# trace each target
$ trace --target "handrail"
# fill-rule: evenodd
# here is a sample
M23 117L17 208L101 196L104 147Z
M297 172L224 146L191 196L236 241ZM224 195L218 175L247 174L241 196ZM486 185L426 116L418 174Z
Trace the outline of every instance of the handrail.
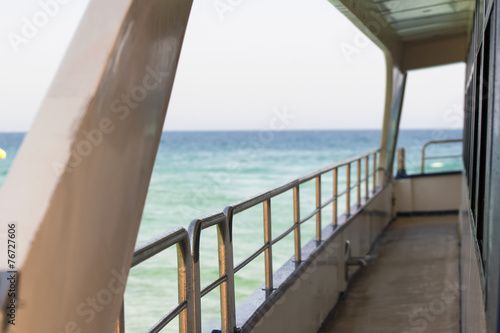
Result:
M334 170L347 165L368 156L376 154L381 150L379 149L374 149L372 150L340 162L334 163L297 179L282 185L270 190L240 201L232 205L232 206L236 213L238 213L254 206L261 203L269 198L276 196L285 192L289 190L298 185L302 184L315 178L318 176Z
M444 140L432 140L425 143L422 148L421 159L421 173L423 174L425 170L425 161L431 159L439 159L454 158L458 158L462 156L461 154L459 155L443 155L427 157L425 155L425 151L429 145L436 144L441 144L452 143L463 142L463 139L448 139Z
M187 235L186 230L180 227L177 227L160 236L149 241L135 249L131 267L134 267L157 254L170 247L184 241L184 239Z
M300 183L303 183L313 179L314 178L318 175L326 173L338 168L357 161L367 156L373 155L378 153L381 149L374 149L361 154L360 154L348 159L338 162L334 163L330 165L313 172L309 174L299 178Z
M198 273L193 276L195 315L193 319L197 328L200 329L194 332L201 332L201 298L220 285L221 301L221 318L222 332L233 332L235 325L235 306L234 283L234 274L232 248L231 214L226 211L193 220L188 229L190 235L192 250L193 267ZM200 276L199 272L200 262L200 250L201 231L214 226L217 226L218 244L219 270L219 278L202 289L200 286Z
M336 203L337 199L343 195L349 196L351 190L357 189L357 207L361 202L361 193L360 189L362 181L366 183L365 193L368 193L368 188L369 176L375 177L375 170L370 174L367 168L365 171L366 178L361 178L361 160L365 160L365 166L369 166L368 159L371 154L375 160L379 149L375 149L347 160L330 165L298 179L271 190L245 200L238 202L231 206L234 215L262 203L264 204L264 223L267 224L265 220L270 219L270 199L289 190L294 189L294 203L298 206L298 200L299 186L313 179L316 179L316 208L308 215L302 219L296 216L294 225L279 236L274 239L270 239L266 241L264 246L253 253L236 266L240 269L250 262L249 258L254 258L263 252L269 251L276 239L281 240L293 230L300 230L300 225L317 215L316 232L317 230L316 240L320 242L321 238L320 232L321 228L321 210L326 207L329 203ZM334 180L334 195L328 199L324 204L321 200L321 181L320 177L327 172L336 171L342 166L347 166L347 183L346 190L338 194L337 184ZM352 186L350 186L350 165L355 162L357 165L357 182ZM296 237L296 248L296 252L300 251L297 247L300 248L297 244L301 241ZM333 224L336 225L337 217L335 213ZM296 260L300 263L300 255L296 255ZM350 204L347 203L347 211L350 211ZM266 267L266 271L272 271L271 267ZM269 228L265 225L266 230ZM374 183L376 178L373 178Z
M331 225L335 228L338 222L338 198L346 196L346 221L351 215L351 192L356 190L356 207L361 207L361 185L365 187L365 199L369 198L370 179L372 183L372 195L376 190L376 162L379 148L352 158L330 165L280 186L226 207L223 211L202 217L191 222L187 231L183 228L177 228L136 248L132 264L132 268L175 244L179 252L179 305L152 327L149 332L157 332L177 316L180 316L179 332L201 332L201 298L219 287L221 303L221 331L225 333L234 332L236 328L234 274L264 253L265 259L265 284L266 298L273 294L273 272L272 249L275 244L283 239L293 231L294 235L295 261L298 265L302 261L300 232L301 226L316 215L316 234L315 239L318 245L322 242L322 210L331 204L333 214ZM233 244L232 233L234 216L259 204L263 204L264 245L244 259L235 268L233 260ZM212 227L217 227L219 266L219 277L201 289L200 282L200 244L202 231ZM294 220L290 227L277 237L272 238L271 199L293 189ZM300 185L315 179L315 190L316 204L314 209L301 219L300 209ZM332 196L325 200L321 197L322 176L332 172L333 190ZM346 185L344 190L338 191L338 173L341 168L345 169ZM356 164L356 181L351 183L351 164ZM361 165L364 160L365 174L361 178ZM123 333L123 319L121 319L119 332ZM370 171L370 157L373 163Z
M177 317L179 317L179 332L184 333L196 332L193 324L195 300L193 289L193 276L200 274L193 268L189 234L184 228L177 227L149 241L135 249L133 258L131 268L136 266L150 258L177 244L178 260L178 286L179 304L168 313L149 329L147 333L154 333L159 332L170 322ZM117 327L118 333L124 333L124 306L123 303L120 318Z

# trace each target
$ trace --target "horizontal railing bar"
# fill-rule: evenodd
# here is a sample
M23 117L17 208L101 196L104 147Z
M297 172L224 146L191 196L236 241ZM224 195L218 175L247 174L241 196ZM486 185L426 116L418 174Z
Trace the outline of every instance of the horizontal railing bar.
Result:
M359 182L354 183L355 185L351 187L351 189L356 188L358 184L361 184L368 179L372 178L370 177L374 175L374 173L370 173L372 174L369 174L368 178L364 177L366 178L361 178Z
M369 180L371 175L368 175L368 177L365 177L360 179L360 183L362 183L366 181L368 178Z
M327 201L323 203L322 204L320 207L320 209L322 209L329 205L330 204L335 200L338 199L338 196L333 196L335 197L332 197Z
M330 204L341 197L342 195L346 194L348 190L347 189L337 195L332 197L321 205L320 207L314 210L307 216L300 221L301 224L305 222L314 216L318 211L323 209ZM352 190L356 188L357 188L358 183L356 183L355 185L350 188ZM366 182L366 178L363 178L358 184L362 184L365 180Z
M238 264L234 269L234 271L235 273L246 266L246 265L252 261L265 251L265 250L269 248L271 246L268 244L266 244L264 245L251 255Z
M362 182L365 182L367 178L362 178L362 180L361 178L359 182L352 183L355 184L350 188L351 190L357 188L358 186L359 185L364 183ZM368 180L370 178L369 176Z
M447 139L445 140L432 140L425 143L422 148L421 153L421 173L423 174L425 171L425 161L431 159L453 158L457 158L462 156L463 155L455 156L435 156L427 157L425 156L425 152L428 146L434 144L441 144L454 143L463 142L463 139Z
M261 254L268 248L269 248L269 244L265 244L258 250L237 265L234 269L235 273L242 269L244 267L250 262L252 261ZM300 224L302 224L316 215L315 214L320 210L321 210L348 191L344 191L335 197L330 198L327 202L323 203L321 207L314 210L307 216L299 221ZM298 226L293 225L280 235L272 240L271 245L275 244L284 238L292 232Z
M433 144L439 144L456 143L461 142L464 140L462 139L447 139L445 140L433 140L429 141L424 144L423 148L425 148L430 145Z
M368 179L369 179L376 174L374 173L369 173L367 179L366 177L362 178L361 178L359 182L351 183L355 185L351 186L351 190L358 187L356 186L359 184L361 184ZM339 193L337 197L338 198L345 194L347 190L344 191Z
M297 228L297 225L295 224L290 227L284 232L274 239L273 240L271 243L273 245L275 244L284 238Z
M371 155L380 151L380 149L375 149L361 154L349 159L339 162L330 165L318 170L311 173L298 179L301 185L303 183L311 180L318 176L331 171L336 168L338 168L354 162L358 160L363 158L368 155Z
M183 310L187 309L187 301L183 301L170 312L166 315L157 323L149 330L148 329L147 333L156 333L161 332L161 331L167 324L178 316Z
M315 178L319 175L329 172L336 168L344 166L355 161L363 158L366 156L371 155L380 151L380 149L375 149L346 160L336 163L330 165L324 168L318 170L310 174L292 181L283 185L250 198L232 204L234 214L236 214L246 210L259 204L270 198L274 197L287 191L292 189L297 186Z
M433 159L437 159L454 158L459 158L463 156L461 155L446 155L442 156L433 156L427 157L426 155L425 160Z
M349 189L345 189L345 190L339 193L336 197L337 199L346 194L347 194L348 190Z
M308 215L302 219L297 223L302 224L306 222L317 214L320 210L321 209L317 208L314 210Z
M201 229L204 229L209 228L218 224L224 221L226 218L225 214L222 212L218 212L220 213L214 213L210 215L202 216L204 217L199 218L200 222Z
M157 237L136 248L133 258L131 268L150 258L166 249L174 245L187 239L188 235L187 231L183 228L177 227Z
M290 182L278 187L260 194L256 196L238 202L232 205L234 214L238 213L250 208L263 202L268 199L276 196L294 188L294 187L299 185L298 180L293 180L295 181Z
M201 296L199 297L204 297L205 295L209 293L217 287L221 285L223 283L227 281L227 275L223 275L202 289L200 293Z
M319 208L317 208L314 210L308 215L299 221L300 224L302 224L306 222L316 215L319 211L323 209L334 201L340 197L340 195L336 197L333 197L326 202L322 204ZM292 227L290 231L294 229L294 227ZM356 188L357 186L353 187Z

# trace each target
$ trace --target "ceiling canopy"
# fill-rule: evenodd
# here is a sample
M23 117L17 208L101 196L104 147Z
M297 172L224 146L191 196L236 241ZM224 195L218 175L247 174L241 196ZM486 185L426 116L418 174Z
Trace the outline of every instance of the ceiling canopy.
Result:
M379 46L387 54L391 56L393 62L405 70L439 65L461 61L465 61L466 54L475 6L475 1L471 0L328 0Z

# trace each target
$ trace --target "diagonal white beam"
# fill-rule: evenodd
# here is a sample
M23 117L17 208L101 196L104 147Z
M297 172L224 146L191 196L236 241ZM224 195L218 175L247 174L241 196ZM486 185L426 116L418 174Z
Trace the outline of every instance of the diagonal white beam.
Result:
M92 0L30 132L26 138L0 194L0 233L5 234L8 222L17 224L17 249L16 268L19 272L18 303L16 325L9 328L16 332L114 332L122 301L124 285L126 281L152 170L161 134L192 1L187 0ZM8 270L7 261L1 260L0 269Z

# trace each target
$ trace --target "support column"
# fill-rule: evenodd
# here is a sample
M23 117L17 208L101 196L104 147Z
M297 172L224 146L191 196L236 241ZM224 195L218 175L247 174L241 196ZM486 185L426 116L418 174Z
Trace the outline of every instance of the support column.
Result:
M160 139L192 1L188 0L94 0L91 1L30 132L26 138L0 194L0 234L7 234L7 224L15 224L17 232L17 254L15 268L18 272L18 293L15 326L9 324L9 332L115 332L150 179ZM1 260L0 271L8 271L7 260Z
M403 69L405 52L405 45L398 35L393 29L383 13L377 10L373 3L369 1L359 0L328 0L374 43L384 52L386 60L386 96L383 127L381 142L381 151L379 157L379 172L377 172L377 186L383 186L392 176L392 163L394 159L395 149L397 141L399 122L404 92L406 77L406 73Z
M394 65L391 55L386 53L386 65L387 69L385 110L383 124L381 140L381 151L379 157L379 166L377 174L377 186L382 186L392 179L394 159L399 130L399 126L403 102L407 74Z

